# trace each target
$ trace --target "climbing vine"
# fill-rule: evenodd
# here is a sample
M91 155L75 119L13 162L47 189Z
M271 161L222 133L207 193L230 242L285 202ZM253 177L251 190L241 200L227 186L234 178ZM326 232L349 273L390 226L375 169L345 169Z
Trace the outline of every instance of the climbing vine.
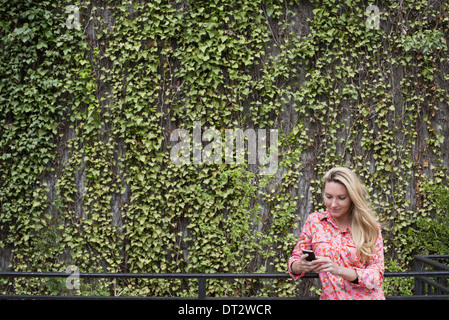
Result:
M407 268L412 254L420 251L409 239L426 226L422 223L440 208L426 194L429 186L447 186L447 172L449 97L448 57L449 7L445 1L293 1L283 0L169 1L24 1L2 1L0 56L0 256L6 269L18 271L65 271L68 265L76 265L81 272L285 272L287 261L306 215L315 210L322 210L322 175L335 164L353 168L366 184L384 231L387 264L396 270ZM224 139L227 129L278 129L278 168L272 175L261 175L259 163L174 163L169 155L185 132L194 135L194 121L201 122L202 147L206 147L205 131L214 127ZM83 280L78 295L116 295L195 296L197 284L192 280ZM209 281L208 296L289 296L309 293L294 281ZM3 279L1 291L22 294L74 294L56 280ZM374 5L380 10L373 25L373 15L366 7ZM176 128L184 131L172 140ZM390 283L389 288L402 286Z

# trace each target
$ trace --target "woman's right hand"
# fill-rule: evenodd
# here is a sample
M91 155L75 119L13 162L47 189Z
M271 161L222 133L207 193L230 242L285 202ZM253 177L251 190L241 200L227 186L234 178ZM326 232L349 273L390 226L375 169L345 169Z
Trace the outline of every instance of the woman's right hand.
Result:
M308 254L303 254L300 259L293 262L292 266L292 270L293 274L300 274L303 272L310 272L315 270L318 266L316 260L312 261L307 261L306 259L308 256Z

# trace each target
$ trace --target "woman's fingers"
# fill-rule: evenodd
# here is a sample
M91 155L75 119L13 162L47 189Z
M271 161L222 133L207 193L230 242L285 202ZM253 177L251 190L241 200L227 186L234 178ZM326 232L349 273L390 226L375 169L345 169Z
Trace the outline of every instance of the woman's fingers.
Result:
M318 267L314 270L317 272L329 272L333 274L336 272L337 265L329 258L327 257L317 257L317 259Z
M317 256L315 260L311 262L311 266L314 268L312 270L316 272L326 272L328 268L332 266L332 262L330 259L330 258L322 256Z

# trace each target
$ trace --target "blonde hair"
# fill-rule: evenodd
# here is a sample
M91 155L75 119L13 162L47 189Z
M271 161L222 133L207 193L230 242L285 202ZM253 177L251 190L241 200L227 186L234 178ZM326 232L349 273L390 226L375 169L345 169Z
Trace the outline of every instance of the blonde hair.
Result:
M368 194L364 186L360 181L358 177L354 172L347 168L341 167L337 167L328 171L324 177L324 187L327 182L337 182L343 184L346 188L352 203L350 210L350 219L353 241L356 246L357 252L363 262L368 262L375 252L374 248L379 234L379 228L377 219L368 199Z

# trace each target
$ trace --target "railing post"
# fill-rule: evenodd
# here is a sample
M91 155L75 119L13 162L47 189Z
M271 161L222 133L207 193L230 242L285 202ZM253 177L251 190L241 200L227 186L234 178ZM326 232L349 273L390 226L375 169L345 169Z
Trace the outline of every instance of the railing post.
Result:
M200 277L202 278L198 278L198 287L199 285L198 299L203 300L206 298L206 278L204 277Z
M420 277L418 276L416 276L414 282L414 295L420 295L424 294L423 290L424 292L423 282L422 282ZM418 272L422 271L422 263L418 258L417 256L414 256L414 268L413 266L414 271L418 271Z

